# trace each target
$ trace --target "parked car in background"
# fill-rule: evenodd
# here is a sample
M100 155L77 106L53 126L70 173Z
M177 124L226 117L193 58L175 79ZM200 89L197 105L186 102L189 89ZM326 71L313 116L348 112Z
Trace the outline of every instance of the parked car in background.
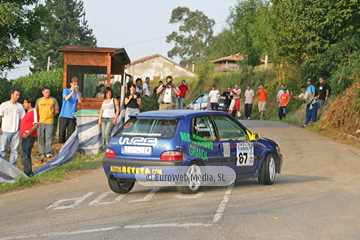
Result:
M102 162L110 189L116 193L124 194L130 191L139 177L146 177L152 174L162 175L167 169L179 167L186 168L187 173L202 174L201 167L225 166L232 169L237 178L258 178L259 183L269 185L274 183L276 173L280 173L283 159L280 149L274 141L261 137L259 133L251 133L248 129L232 116L227 113L219 111L181 110L169 110L165 111L152 111L131 115L129 119L111 138L106 151L106 155ZM186 193L196 193L202 185L202 180L189 177L184 183L186 185L176 185L179 192Z
M187 109L192 110L206 110L211 108L208 108L208 93L203 93L196 97L195 100L190 102L190 104L188 104ZM218 110L221 111L224 104L225 99L226 98L221 96L220 98L220 102Z

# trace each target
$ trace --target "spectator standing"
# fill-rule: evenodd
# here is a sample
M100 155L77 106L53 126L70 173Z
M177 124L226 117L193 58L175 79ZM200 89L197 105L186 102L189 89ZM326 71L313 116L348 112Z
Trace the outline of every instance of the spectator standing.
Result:
M38 121L39 119L39 115L38 111L34 108L35 106L35 101L30 96L24 99L23 106L27 112L22 120L20 128L20 136L22 139L22 144L21 149L22 147L21 157L24 168L24 173L28 176L33 175L32 169L32 165L31 152L35 141L37 137L37 130L39 125Z
M230 104L229 108L228 113L233 115L235 118L235 110L237 113L237 117L239 118L241 117L240 108L241 89L240 89L238 84L236 84L234 89L232 90L231 95L233 98Z
M96 93L94 97L97 98L105 98L105 85L101 84L100 86L99 84L99 92Z
M306 87L305 86L301 86L301 89L302 93L298 96L293 96L294 99L297 99L303 101L307 104L306 107L306 117L304 125L301 127L306 127L310 121L311 120L313 121L311 122L316 122L317 114L317 105L316 100L310 93L306 91Z
M77 77L72 77L70 84L70 88L64 89L62 95L62 108L59 115L59 142L63 146L66 141L71 135L75 131L76 125L76 119L73 115L77 108L78 103L82 103L82 94L83 93L79 92L78 79Z
M266 106L268 90L264 88L264 84L262 83L261 83L257 91L257 95L259 96L258 105L259 110L260 114L260 120L264 120L265 110L266 112Z
M177 97L177 102L176 109L183 109L185 103L185 99L186 91L189 91L190 89L185 80L183 80L182 79L181 84L178 85L178 88L180 92L178 96Z
M141 96L142 92L142 80L139 78L137 78L136 81L136 92L140 94Z
M20 89L13 88L10 92L10 100L5 102L1 103L0 108L0 153L3 158L5 158L7 149L10 143L11 148L10 159L10 163L14 166L16 166L18 155L18 148L20 137L19 130L20 124L21 126L21 121L25 114L24 108L21 104L17 102L20 96Z
M130 77L129 78L126 89L126 93L129 92L130 87L134 84L133 81L133 77L130 75L126 74L126 76Z
M108 145L110 138L110 134L114 126L116 125L119 114L120 113L119 102L116 98L113 98L113 92L111 89L105 91L105 99L103 102L100 110L98 124L101 125L103 141L103 150L106 150L106 146Z
M208 105L212 106L211 107L211 110L218 110L218 108L220 101L220 94L218 90L216 89L216 85L212 85L212 89L209 93L208 98Z
M174 109L176 105L176 97L180 92L178 88L172 84L172 80L173 80L172 76L167 76L165 81L162 85L158 87L157 92L159 96L158 100L159 106L159 110L167 110Z
M134 85L132 85L129 92L125 94L125 98L124 103L126 107L125 114L125 122L129 119L129 115L138 113L140 112L141 104L141 97L140 93L136 92L136 86Z
M287 92L287 90L284 86L283 91L284 92L280 95L279 100L280 98L279 106L279 110L278 115L280 120L281 120L286 117L287 111L287 106L289 102L290 98L290 96Z
M245 110L245 118L243 119L251 120L252 106L253 106L254 98L254 93L253 89L251 89L251 84L247 85L247 88L245 92L245 102L244 106Z
M58 103L56 99L50 96L51 92L49 87L44 87L42 91L43 97L38 99L37 100L35 106L39 113L40 117L38 127L38 137L39 155L43 159L46 157L51 159L52 155L52 140L54 125L54 118L59 112L59 107Z
M156 94L157 94L157 90L163 83L163 81L159 81L159 85L154 88L153 93Z
M145 97L150 97L151 95L151 89L150 85L149 81L150 83L150 78L148 77L145 78L145 83L143 84L142 91L142 95Z
M277 102L280 103L280 96L284 93L283 89L285 88L285 84L281 84L280 88L282 88L278 91L277 96ZM290 94L288 89L286 90L287 94Z
M315 87L314 86L313 84L312 86L312 79L308 79L307 82L308 87L307 87L306 91L310 93L313 97L315 97L316 91Z
M330 87L324 80L324 78L320 77L319 80L319 93L317 97L318 99L318 109L324 105L325 101L327 101L330 93Z
M220 95L225 97L224 104L222 110L222 111L227 112L231 103L232 98L231 91L232 93L232 89L231 85L228 85L227 87L227 91L225 91Z

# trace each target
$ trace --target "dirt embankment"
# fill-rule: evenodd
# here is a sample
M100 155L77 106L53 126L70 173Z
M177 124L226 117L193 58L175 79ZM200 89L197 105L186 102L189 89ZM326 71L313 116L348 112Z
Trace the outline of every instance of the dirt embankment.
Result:
M342 96L337 97L329 107L320 119L320 123L324 131L331 133L337 132L346 137L351 138L355 140L360 142L360 81L356 81L353 85L344 92Z

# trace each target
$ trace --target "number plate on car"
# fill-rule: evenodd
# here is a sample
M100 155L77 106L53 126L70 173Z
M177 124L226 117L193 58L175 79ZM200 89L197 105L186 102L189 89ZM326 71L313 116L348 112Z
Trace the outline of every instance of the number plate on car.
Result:
M128 153L143 154L151 154L151 152L152 148L150 147L131 146L124 146L124 153Z

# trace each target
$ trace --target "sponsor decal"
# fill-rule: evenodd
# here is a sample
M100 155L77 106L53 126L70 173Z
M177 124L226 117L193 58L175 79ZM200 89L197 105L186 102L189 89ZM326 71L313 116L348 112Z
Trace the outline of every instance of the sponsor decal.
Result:
M157 145L157 138L151 138L135 137L131 138L125 137L120 137L119 140L119 144L122 145L126 145L124 144L131 145L142 145L153 146Z

